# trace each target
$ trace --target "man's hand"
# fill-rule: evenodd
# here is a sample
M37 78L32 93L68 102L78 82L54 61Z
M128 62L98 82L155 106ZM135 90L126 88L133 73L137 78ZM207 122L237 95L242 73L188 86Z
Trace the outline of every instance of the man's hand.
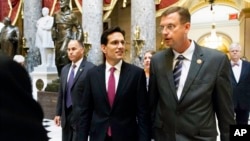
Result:
M60 126L61 125L61 121L60 116L55 116L54 121L57 126Z

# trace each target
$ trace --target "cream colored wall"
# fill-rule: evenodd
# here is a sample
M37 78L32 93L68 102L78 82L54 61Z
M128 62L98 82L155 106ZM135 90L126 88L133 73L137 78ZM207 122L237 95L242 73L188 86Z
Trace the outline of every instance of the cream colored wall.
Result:
M233 42L239 42L239 36L240 38L239 31L239 22L234 22L230 24L226 23L224 23L216 24L216 31L223 34L227 35L232 41ZM194 40L197 41L203 36L208 33L210 33L211 29L211 25L207 25L209 24L205 25L191 25L191 29L189 33L189 37Z

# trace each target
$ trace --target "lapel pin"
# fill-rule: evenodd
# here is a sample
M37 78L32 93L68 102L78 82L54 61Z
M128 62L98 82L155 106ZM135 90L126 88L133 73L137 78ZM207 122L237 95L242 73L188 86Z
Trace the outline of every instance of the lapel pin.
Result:
M79 70L82 71L82 69Z
M202 60L201 59L197 59L197 64L201 64L202 62Z

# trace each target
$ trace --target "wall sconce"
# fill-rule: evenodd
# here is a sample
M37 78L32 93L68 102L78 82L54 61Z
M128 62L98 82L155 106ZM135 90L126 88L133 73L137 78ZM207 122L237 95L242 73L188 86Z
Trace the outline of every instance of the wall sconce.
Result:
M23 53L25 57L26 56L28 52L29 48L28 46L27 48L26 39L25 37L22 37L22 55Z
M123 2L122 7L125 8L126 8L127 4L127 0L123 0Z
M145 43L145 41L141 39L140 38L140 27L138 26L137 25L134 33L135 39L133 40L133 44L135 48L135 50L136 56L140 56L141 52L141 50L142 48Z
M24 37L22 37L22 46L23 48L27 48L26 43L26 38Z
M90 50L92 45L88 42L88 32L84 32L84 42L83 40L85 51L84 49L84 54L87 58L88 54L89 50Z

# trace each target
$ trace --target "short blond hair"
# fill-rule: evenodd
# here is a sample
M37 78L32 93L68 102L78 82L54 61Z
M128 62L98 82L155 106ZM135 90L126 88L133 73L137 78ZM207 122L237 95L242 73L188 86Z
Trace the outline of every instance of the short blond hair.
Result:
M239 50L241 50L241 45L238 43L232 43L229 48L230 51L236 48Z

